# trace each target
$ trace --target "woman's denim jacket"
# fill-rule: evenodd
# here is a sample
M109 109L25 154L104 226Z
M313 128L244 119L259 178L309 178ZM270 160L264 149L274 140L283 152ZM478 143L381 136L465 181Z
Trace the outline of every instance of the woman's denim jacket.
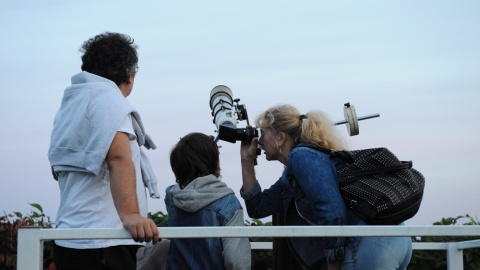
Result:
M328 154L306 147L299 144L291 150L288 156L288 164L279 180L270 187L262 192L259 183L248 193L241 191L241 195L245 200L247 211L251 218L263 218L271 215L282 209L288 209L293 197L295 210L301 218L312 225L338 225L359 224L363 222L348 212L340 193L337 178L337 166L342 166L342 162L337 159L331 159ZM342 237L323 237L317 246L322 246L324 255L327 262L336 261L342 261L345 254L344 250L347 240ZM293 250L303 263L315 252L311 249ZM357 239L348 239L348 246L356 245ZM290 213L285 215L283 219L288 220ZM293 225L287 221L286 225Z

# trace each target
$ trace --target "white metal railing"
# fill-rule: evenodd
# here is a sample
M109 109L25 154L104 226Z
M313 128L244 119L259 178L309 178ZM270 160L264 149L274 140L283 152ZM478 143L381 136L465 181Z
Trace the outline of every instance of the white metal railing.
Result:
M279 226L203 227L159 227L161 238L193 238L216 237L327 237L338 236L342 237L355 236L409 236L413 237L422 236L469 236L480 237L480 226L470 225L464 226ZM46 229L35 227L24 227L19 229L18 234L17 257L17 270L23 270L42 269L43 251L43 241L59 239L127 239L131 237L130 233L123 229ZM447 250L447 263L448 269L463 269L463 249L474 248L480 248L480 239L462 242L436 243L414 243L414 249L440 249ZM271 248L271 243L255 243L252 248Z

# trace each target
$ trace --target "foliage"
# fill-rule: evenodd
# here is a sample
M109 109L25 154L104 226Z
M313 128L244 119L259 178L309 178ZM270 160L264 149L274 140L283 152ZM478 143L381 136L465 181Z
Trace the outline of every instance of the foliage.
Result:
M24 215L19 212L14 212L10 214L4 214L4 216L0 216L0 269L4 270L16 269L17 240L18 230L20 227L35 226L46 228L51 228L52 224L49 217L46 216L43 212L43 208L38 203L29 203L35 209L28 215ZM51 242L44 242L44 264L49 265L51 261L51 255L52 247Z
M267 250L252 250L251 256L252 262L251 269L255 270L258 269L271 269L273 264L272 257L272 253L273 253L271 249ZM250 222L245 220L245 226L270 226L273 224L270 222L262 223L262 221L258 219L254 219ZM272 237L249 237L250 242L272 242Z
M411 261L408 267L409 270L413 270L420 269L424 270L435 269L447 269L447 255L445 250L414 250L413 252ZM480 269L480 248L471 248L463 250L464 269L469 270ZM431 237L412 238L412 242L456 242L480 239L477 237L451 236L429 236ZM461 225L480 225L480 222L467 214L467 215L454 218L443 218L439 221L432 224L434 225L445 226L454 226L459 224L459 220L464 219L469 219Z
M153 213L153 214L149 212L148 214L148 218L152 219L157 226L160 227L168 227L168 215L163 213L162 211L157 211L159 212Z

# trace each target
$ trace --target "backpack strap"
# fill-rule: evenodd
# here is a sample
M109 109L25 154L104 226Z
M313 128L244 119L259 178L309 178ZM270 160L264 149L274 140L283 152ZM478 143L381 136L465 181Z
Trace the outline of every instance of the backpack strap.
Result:
M347 163L352 163L353 161L352 157L343 151L336 150L327 148L313 144L300 143L294 146L295 147L306 147L311 148L330 155L331 158L337 158Z

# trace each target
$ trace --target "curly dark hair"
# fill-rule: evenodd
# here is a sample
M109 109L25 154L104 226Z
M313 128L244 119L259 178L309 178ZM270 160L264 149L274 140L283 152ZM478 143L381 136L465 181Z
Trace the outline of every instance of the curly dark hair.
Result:
M137 45L134 43L134 39L127 35L118 33L104 32L84 42L79 50L83 53L81 71L86 71L113 81L117 85L127 82L130 76L134 77L137 71L138 67Z
M170 155L170 161L173 172L181 188L186 186L196 178L213 174L218 177L220 176L219 167L219 149L213 138L202 133L193 132L183 137L173 148Z

